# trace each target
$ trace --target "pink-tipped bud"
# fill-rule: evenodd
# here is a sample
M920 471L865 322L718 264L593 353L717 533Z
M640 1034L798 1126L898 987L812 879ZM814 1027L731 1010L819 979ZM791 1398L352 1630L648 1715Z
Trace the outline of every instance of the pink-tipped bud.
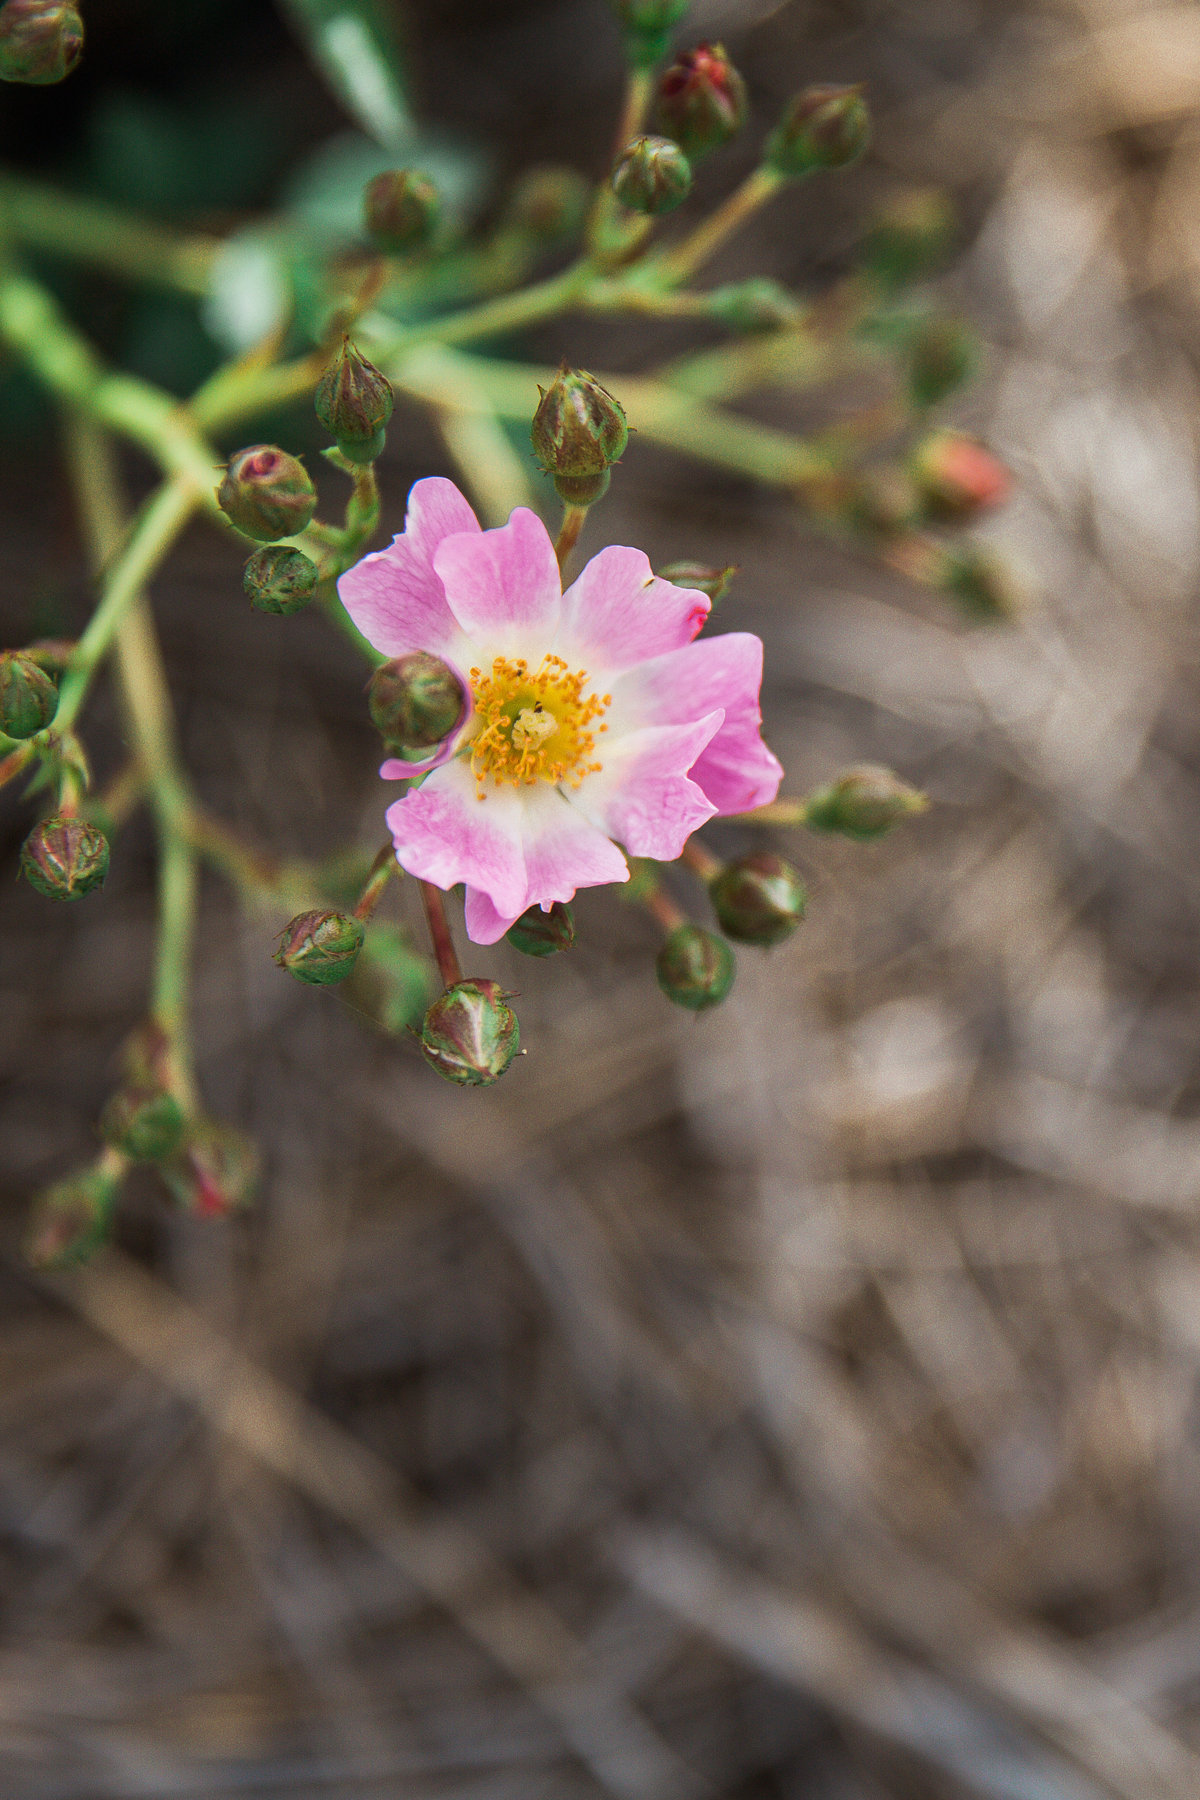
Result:
M665 566L658 571L660 578L680 587L698 590L707 595L714 606L723 598L739 568L738 564L718 567L682 560Z
M924 794L904 782L889 769L874 765L860 765L846 771L830 784L814 792L805 803L805 822L811 829L841 834L860 841L868 841L884 835L902 820L918 815L928 808L928 800Z
M299 460L274 445L255 445L239 451L231 459L217 493L218 504L235 528L252 539L267 543L300 534L311 521L316 505L316 493L311 479Z
M58 694L55 682L33 657L26 653L13 651L0 655L0 730L12 739L25 740L35 735L51 723L57 710Z
M394 400L392 387L387 378L344 337L341 348L319 383L315 398L315 410L319 420L335 439L338 447L351 462L364 464L375 460L384 447L385 429L393 410Z
M441 202L437 188L428 176L416 169L384 171L368 183L363 196L364 222L367 233L377 248L388 253L412 252L425 247L434 236L441 213Z
M333 911L312 910L294 917L284 929L273 960L300 981L312 985L332 985L345 980L352 972L365 938L364 925L352 915Z
M781 175L796 178L820 169L835 169L849 166L863 154L871 138L870 114L860 86L816 85L803 90L788 105L781 120L767 142L764 163Z
M918 490L928 512L938 518L964 518L1001 505L1008 499L1012 489L1012 477L1005 465L977 439L956 431L947 430L934 433L919 445L913 458L912 468Z
M62 81L78 64L83 51L84 35L82 20L75 6L62 0L8 0L0 10L0 80L33 85L49 85Z
M192 1214L211 1218L226 1217L245 1209L255 1196L260 1172L260 1159L254 1144L246 1135L228 1125L207 1119L193 1121L181 1152L161 1166L161 1172L181 1207Z
M469 977L450 986L427 1011L420 1036L424 1059L444 1078L458 1085L488 1085L502 1077L519 1050L520 1034L518 1020L498 982Z
M710 883L710 895L721 929L736 941L763 947L774 946L793 934L804 916L807 904L807 891L795 868L769 851L742 856L725 867Z
M662 993L675 1004L692 1011L706 1010L722 1002L732 987L736 972L735 959L728 945L714 934L694 924L684 922L670 932L656 960L656 977Z
M24 1258L36 1270L54 1270L86 1262L107 1240L119 1185L118 1178L104 1169L94 1168L76 1174L42 1191L34 1200L24 1240Z
M692 187L692 173L688 158L678 144L667 137L644 135L632 140L618 156L611 173L611 186L619 201L628 209L644 215L659 215L672 211L686 199Z
M546 912L539 906L530 907L507 931L506 940L521 953L535 957L544 957L567 950L573 945L575 938L575 923L572 908L564 902L555 902Z
M172 1093L152 1085L129 1085L117 1091L106 1104L100 1119L100 1134L110 1146L137 1162L157 1162L173 1154L178 1147L183 1136L185 1121L180 1103Z
M691 159L723 146L739 131L746 118L746 91L744 81L727 56L723 46L703 43L677 57L661 75L658 87L656 121L664 135L678 143Z
M96 827L76 817L57 816L44 820L34 828L23 844L20 859L21 871L32 886L44 896L64 900L74 900L102 886L109 866L109 846L104 834Z

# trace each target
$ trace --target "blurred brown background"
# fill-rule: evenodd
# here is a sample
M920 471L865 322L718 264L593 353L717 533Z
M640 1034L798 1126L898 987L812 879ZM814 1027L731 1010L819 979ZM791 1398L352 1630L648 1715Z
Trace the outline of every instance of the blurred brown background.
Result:
M880 124L871 161L837 182L789 193L721 263L817 287L842 266L871 199L914 180L946 183L965 223L945 298L974 312L988 346L984 378L953 417L983 431L1019 473L1020 495L987 533L1024 568L1031 604L1015 628L969 632L938 602L815 539L786 503L635 443L586 539L743 566L721 621L768 641L767 731L797 792L855 759L884 761L931 792L930 814L877 847L790 840L815 892L803 932L769 958L744 951L731 1001L698 1021L670 1009L653 986L651 926L607 894L581 897L579 948L546 965L497 949L486 966L517 988L528 1056L494 1092L453 1092L327 993L301 990L271 965L266 931L207 881L197 1010L201 1079L210 1107L259 1136L268 1176L255 1214L223 1225L178 1217L150 1176L126 1197L117 1254L77 1277L30 1279L17 1248L29 1193L87 1155L120 1043L143 1006L152 904L149 832L124 832L103 897L61 910L8 881L0 930L4 1331L0 1332L0 1788L6 1799L410 1795L472 1800L1192 1800L1200 1790L1200 1158L1196 375L1200 322L1200 8L1107 0L857 0L814 6L704 0L684 36L722 35L754 94L754 127L703 181L730 184L787 93L810 79L868 79ZM383 802L357 665L314 619L268 620L244 607L235 552L197 528L155 585L190 764L212 806L283 853L379 841ZM297 156L343 123L269 8L94 3L88 63L61 91L5 96L0 140L25 167L120 188L118 117L204 112L218 92L245 140L225 193L140 198L218 224L273 200ZM600 166L620 83L616 39L602 0L421 4L406 13L422 111L462 137L496 142L496 182L528 156ZM83 563L49 435L17 391L1 479L4 641L84 617ZM518 352L634 370L682 336L581 323L525 340ZM429 426L405 411L390 432L384 521L397 530L410 480L448 466ZM115 355L152 334L115 289L88 320ZM89 715L99 763L118 754L108 700ZM9 871L29 813L5 798ZM772 396L762 416L800 421L795 397Z

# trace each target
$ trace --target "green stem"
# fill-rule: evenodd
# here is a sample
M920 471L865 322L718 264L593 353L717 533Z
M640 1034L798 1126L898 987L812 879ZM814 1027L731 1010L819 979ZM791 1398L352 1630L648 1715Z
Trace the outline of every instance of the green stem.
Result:
M684 844L679 860L687 867L707 886L721 873L724 866L697 838L691 838Z
M376 854L360 897L353 910L353 917L365 923L370 919L389 881L399 870L394 847L390 841Z
M772 168L759 167L704 221L658 264L658 274L667 283L676 284L688 278L783 185L784 177Z
M740 822L774 826L799 826L806 822L808 811L808 802L803 799L784 798L764 805L747 813L730 815Z
M0 234L35 250L87 263L139 284L145 283L203 297L209 290L212 266L222 247L220 239L179 235L108 204L64 193L51 186L6 174L0 182Z

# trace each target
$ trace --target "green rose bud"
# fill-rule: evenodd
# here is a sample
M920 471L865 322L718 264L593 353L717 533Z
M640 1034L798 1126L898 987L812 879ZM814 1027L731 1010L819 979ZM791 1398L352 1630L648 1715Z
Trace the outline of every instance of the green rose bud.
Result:
M531 427L531 442L540 466L554 477L560 497L585 506L602 496L609 482L608 470L622 455L628 442L628 426L622 405L586 372L572 370L563 365L549 389L538 389L541 396Z
M733 953L722 939L698 926L684 923L671 930L656 960L656 977L663 994L674 1003L693 1011L702 1011L718 1004L726 997L734 981L736 967Z
M36 890L45 896L63 900L76 899L103 885L109 862L109 846L104 834L96 827L78 818L58 816L46 819L34 828L25 841L20 856L21 871Z
M137 1162L156 1162L172 1154L177 1148L183 1135L185 1121L181 1106L175 1096L160 1087L150 1086L129 1086L119 1090L108 1101L100 1117L100 1133L110 1146Z
M573 912L570 905L555 901L548 912L538 906L530 907L506 932L507 941L523 954L536 957L545 957L569 949L575 941L575 924Z
M459 1085L487 1085L501 1078L519 1050L520 1033L518 1021L498 983L487 979L467 978L448 988L427 1011L421 1031L421 1049L426 1060L441 1076Z
M611 187L622 205L640 214L657 215L672 211L686 199L692 187L692 173L688 158L678 144L666 137L641 136L632 140L618 156L611 173Z
M889 768L873 765L860 765L846 771L832 783L814 792L806 801L805 822L810 828L826 832L836 832L863 842L884 835L903 819L919 814L927 809L928 801L925 795L902 781Z
M77 65L82 54L84 38L82 21L76 7L61 0L8 0L0 10L0 80L33 85L48 85L62 81Z
M315 408L319 420L336 440L338 447L351 463L373 462L383 448L385 428L393 411L393 391L386 377L351 345L348 337L344 337L341 349L323 376L316 391Z
M372 721L387 742L418 759L449 736L462 718L467 698L461 682L449 665L430 653L417 651L388 661L375 670L368 685L368 703Z
M0 729L10 738L22 740L32 737L51 723L57 710L58 694L54 679L29 655L22 652L7 652L0 656Z
M703 43L677 57L660 77L657 96L656 121L664 135L677 143L692 160L726 144L744 124L746 113L746 91L743 79L728 58L723 46Z
M243 589L255 609L278 616L288 616L301 610L312 598L318 578L317 564L301 550L272 544L256 551L246 564L243 576Z
M870 117L861 86L820 85L807 88L790 102L765 148L764 165L787 177L800 177L819 169L845 168L862 156L870 140Z
M432 179L414 168L382 172L366 185L363 198L365 231L379 250L389 253L410 252L425 247L434 236L441 213L440 197Z
M316 505L316 493L311 479L299 460L273 445L257 445L239 451L231 460L217 493L218 503L230 522L245 535L264 543L300 534L311 521Z
M365 936L364 925L352 915L333 911L313 910L294 917L284 929L273 960L297 979L310 985L332 985L345 980L352 972Z
M736 941L763 947L775 946L791 935L804 916L808 894L795 868L771 852L749 854L727 865L710 883L710 896L722 930Z

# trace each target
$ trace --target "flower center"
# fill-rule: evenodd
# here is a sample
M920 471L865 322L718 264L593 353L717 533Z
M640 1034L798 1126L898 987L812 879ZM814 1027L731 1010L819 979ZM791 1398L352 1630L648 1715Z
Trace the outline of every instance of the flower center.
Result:
M480 799L488 778L497 784L530 785L539 780L579 786L588 773L598 771L602 765L594 759L597 735L608 728L598 721L611 703L611 696L586 694L587 671L571 671L563 659L547 654L535 670L523 659L496 657L488 675L473 667L469 672L477 726L469 750Z

